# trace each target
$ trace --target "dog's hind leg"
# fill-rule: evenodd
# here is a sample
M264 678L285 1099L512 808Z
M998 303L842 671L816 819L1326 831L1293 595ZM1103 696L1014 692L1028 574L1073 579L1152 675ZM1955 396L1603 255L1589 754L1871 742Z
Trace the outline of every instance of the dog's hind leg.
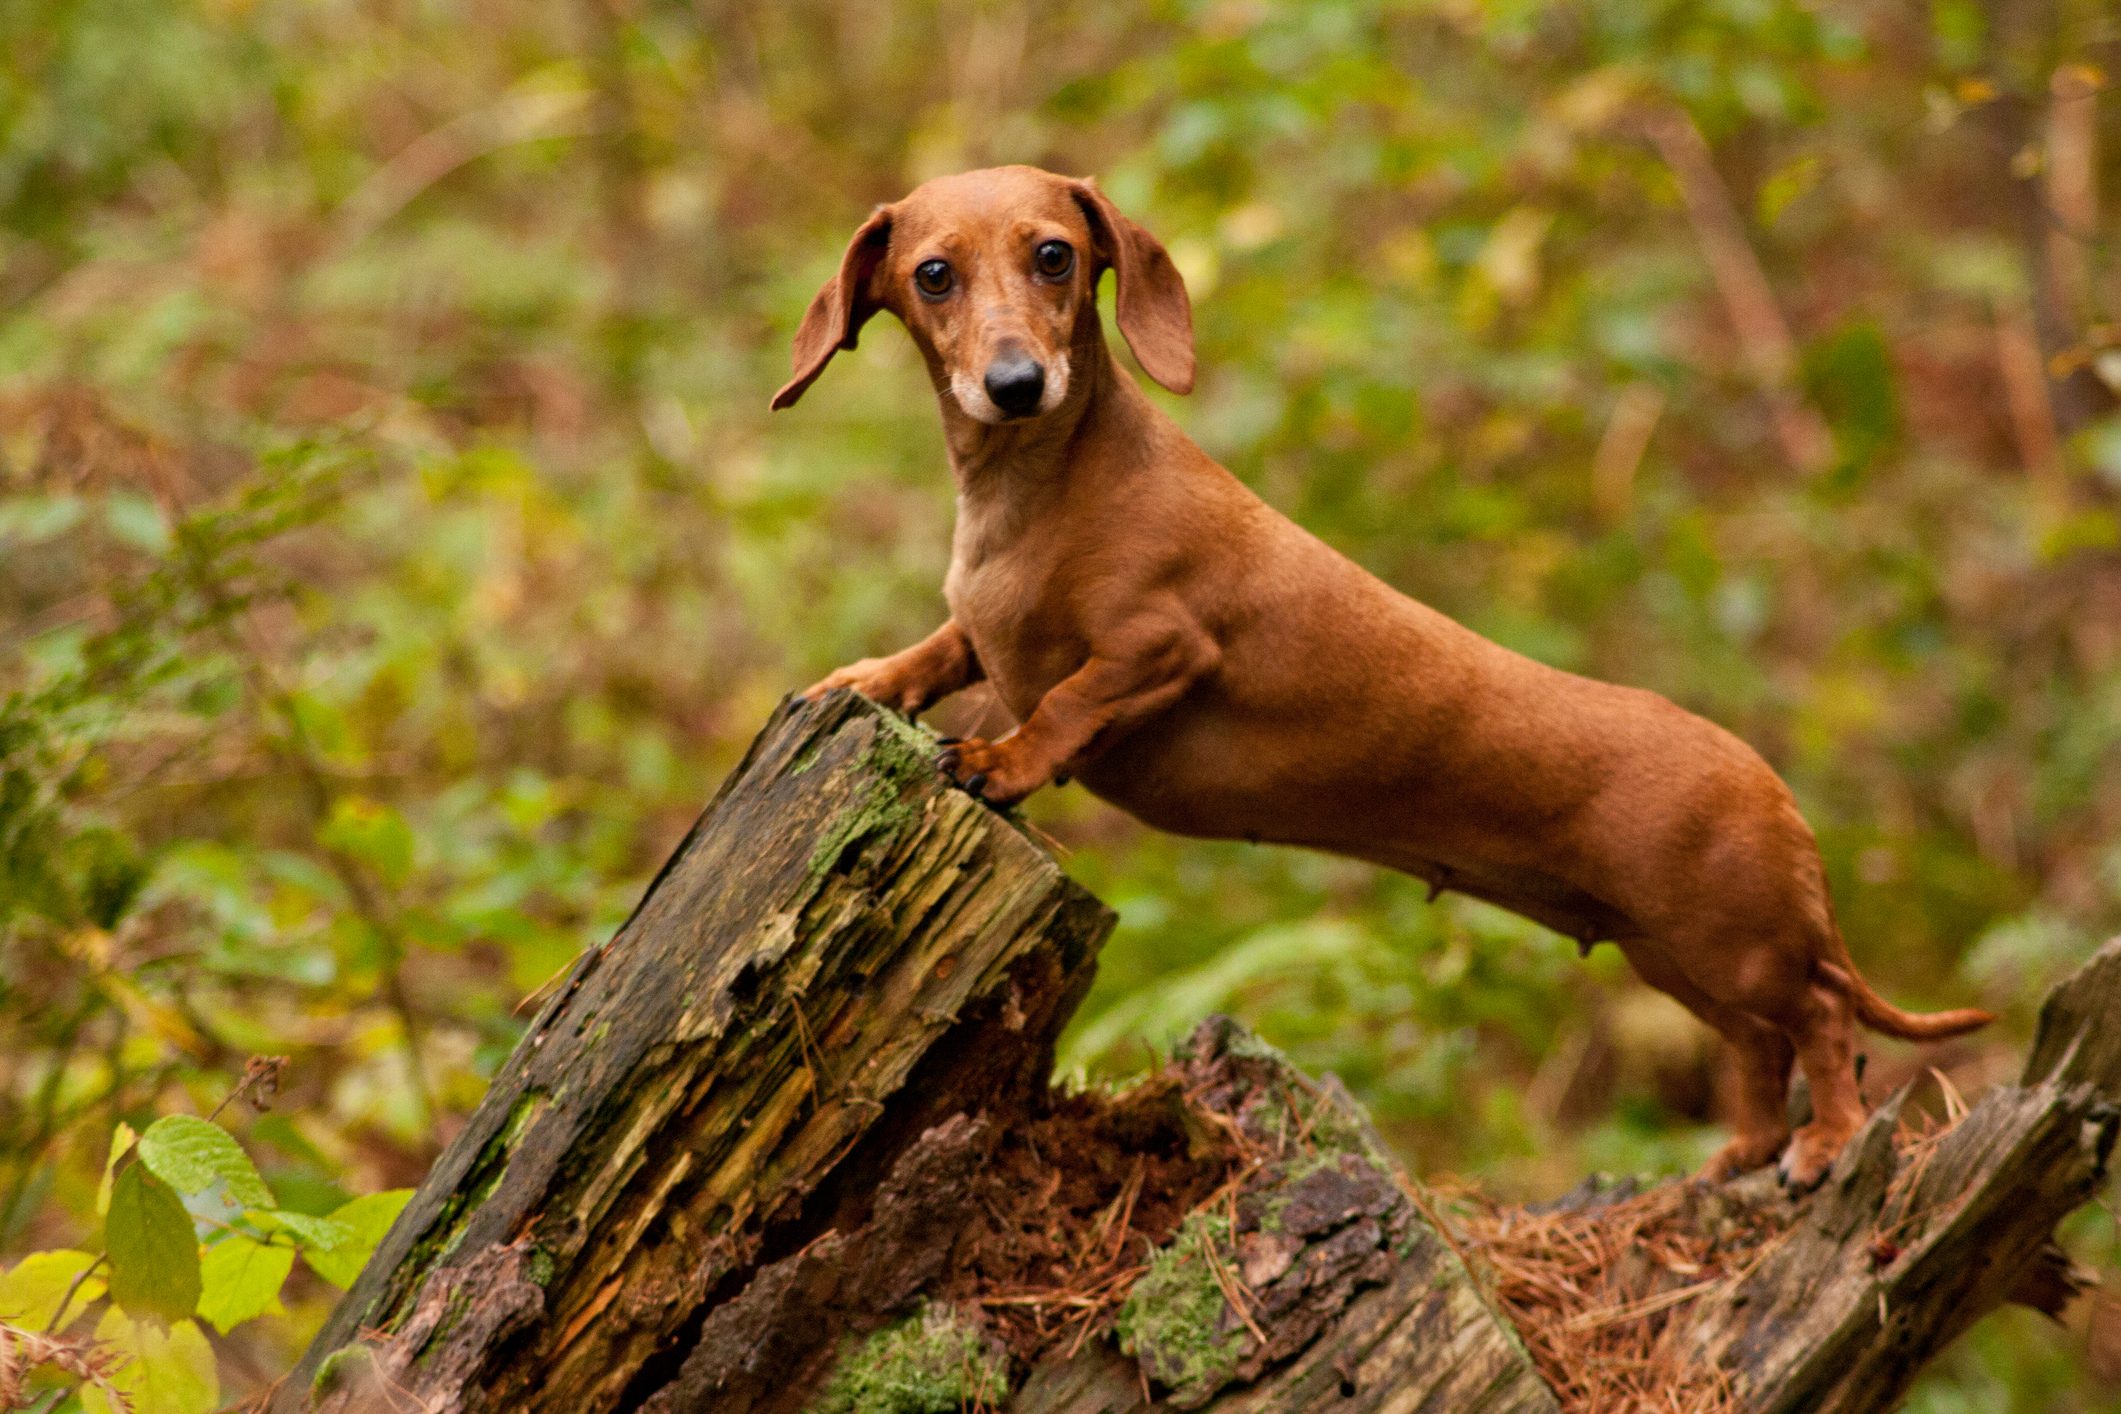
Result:
M1781 1029L1710 997L1687 977L1658 943L1640 939L1622 939L1618 945L1642 980L1673 997L1724 1039L1724 1073L1720 1094L1733 1130L1732 1138L1705 1164L1698 1177L1716 1182L1771 1162L1789 1140L1786 1099L1795 1048Z
M1844 977L1818 962L1819 951L1803 941L1804 921L1750 930L1734 919L1724 919L1725 927L1687 931L1664 957L1716 1006L1777 1034L1786 1055L1792 1050L1809 1083L1814 1117L1795 1134L1779 1161L1783 1180L1792 1191L1803 1192L1817 1185L1844 1144L1863 1126L1866 1115L1855 1071L1856 1010Z
M1855 1067L1856 1016L1853 1003L1846 990L1825 976L1815 975L1808 983L1797 1014L1789 1026L1798 1059L1809 1084L1815 1119L1799 1128L1779 1163L1783 1180L1792 1191L1803 1192L1819 1184L1841 1149L1862 1128L1866 1115Z

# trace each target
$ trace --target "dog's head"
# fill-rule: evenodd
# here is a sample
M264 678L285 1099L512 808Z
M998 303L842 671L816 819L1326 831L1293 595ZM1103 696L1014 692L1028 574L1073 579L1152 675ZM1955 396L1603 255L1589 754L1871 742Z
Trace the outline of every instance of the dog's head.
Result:
M852 237L837 274L812 299L795 338L792 379L773 397L775 410L794 404L838 349L854 349L861 327L878 309L889 309L905 323L948 395L967 416L987 425L1032 418L1061 406L1070 387L1071 357L1083 320L1096 321L1096 286L1106 268L1116 272L1116 322L1144 371L1174 393L1190 391L1194 374L1190 307L1184 284L1162 245L1123 214L1091 183L1017 165L930 180L899 202L878 208Z

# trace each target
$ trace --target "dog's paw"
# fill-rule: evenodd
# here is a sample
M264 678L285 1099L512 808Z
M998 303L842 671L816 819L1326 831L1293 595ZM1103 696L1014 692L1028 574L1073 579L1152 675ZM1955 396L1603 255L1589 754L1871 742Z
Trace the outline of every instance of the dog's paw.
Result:
M1783 1187L1792 1197L1800 1197L1818 1188L1827 1176L1847 1136L1824 1133L1816 1123L1798 1129L1777 1160L1777 1171Z
M1752 1136L1740 1135L1733 1138L1714 1154L1695 1175L1695 1181L1708 1184L1719 1184L1774 1161L1778 1152L1785 1149L1786 1134L1765 1134Z
M865 659L839 669L805 689L800 695L807 701L816 701L839 688L850 688L865 698L909 715L920 705L918 689L906 682L887 659Z
M1004 807L1016 803L1047 782L1049 774L1023 759L1021 750L1012 750L1009 741L992 742L976 739L950 740L933 760L936 768L969 793L993 806Z

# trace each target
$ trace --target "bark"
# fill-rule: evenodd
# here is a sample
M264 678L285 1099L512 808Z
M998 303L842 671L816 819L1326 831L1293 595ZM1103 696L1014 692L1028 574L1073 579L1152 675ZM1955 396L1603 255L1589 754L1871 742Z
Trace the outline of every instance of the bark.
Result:
M820 706L783 706L610 943L574 966L277 1397L274 1410L303 1409L322 1386L321 1408L355 1407L376 1388L427 1409L599 1411L635 1407L675 1374L709 1312L741 1294L751 1277L831 1232L861 1230L879 1180L923 1131L957 1114L1008 1107L1046 1082L1053 1038L1080 995L1112 916L1017 829L935 776L925 735L845 693Z
M2101 1191L2121 1114L2121 1041L2111 1020L2121 1013L2121 940L2115 940L2047 998L2031 1057L2018 1085L1995 1087L1935 1140L1904 1148L1893 1141L1905 1092L1881 1106L1785 1235L1753 1270L1694 1306L1684 1337L1692 1356L1734 1370L1746 1407L1769 1411L1860 1411L1891 1408L1924 1364L1982 1315L2013 1298L2056 1315L2080 1283L2051 1241L2056 1222Z
M1005 1407L1031 1414L1120 1414L1141 1409L1553 1412L1571 1325L1520 1337L1498 1257L1437 1220L1433 1198L1406 1180L1337 1081L1309 1079L1231 1022L1207 1022L1168 1065L1123 1093L1049 1090L1053 1040L1082 995L1111 916L1011 820L944 786L928 764L932 737L846 693L780 710L612 943L575 966L271 1408L889 1414ZM1815 1196L1792 1204L1760 1176L1723 1190L1660 1190L1706 1225L1742 1208L1759 1243L1684 1278L1646 1266L1618 1318L1638 1322L1661 1356L1713 1377L1747 1409L1886 1409L1930 1356L2006 1298L2056 1309L2077 1283L2049 1241L2055 1222L2103 1183L2121 1091L2120 940L2050 997L2022 1083L1993 1090L1950 1128L1911 1140L1895 1132L1904 1096L1887 1102ZM1591 1187L1565 1201L1587 1223L1634 1190Z

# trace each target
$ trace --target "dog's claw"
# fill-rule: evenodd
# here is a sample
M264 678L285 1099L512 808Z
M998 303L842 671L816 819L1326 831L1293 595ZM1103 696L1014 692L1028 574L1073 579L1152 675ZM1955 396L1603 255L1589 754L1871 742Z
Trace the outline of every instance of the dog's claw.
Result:
M964 756L959 748L962 743L956 738L949 743L931 759L934 767L957 785L975 798L986 801L985 792L989 778L985 772L977 772L961 779L959 772L965 768Z
M1823 1183L1827 1173L1823 1171L1808 1181L1800 1181L1786 1157L1777 1163L1777 1175L1780 1186L1791 1199L1800 1199L1819 1188Z

